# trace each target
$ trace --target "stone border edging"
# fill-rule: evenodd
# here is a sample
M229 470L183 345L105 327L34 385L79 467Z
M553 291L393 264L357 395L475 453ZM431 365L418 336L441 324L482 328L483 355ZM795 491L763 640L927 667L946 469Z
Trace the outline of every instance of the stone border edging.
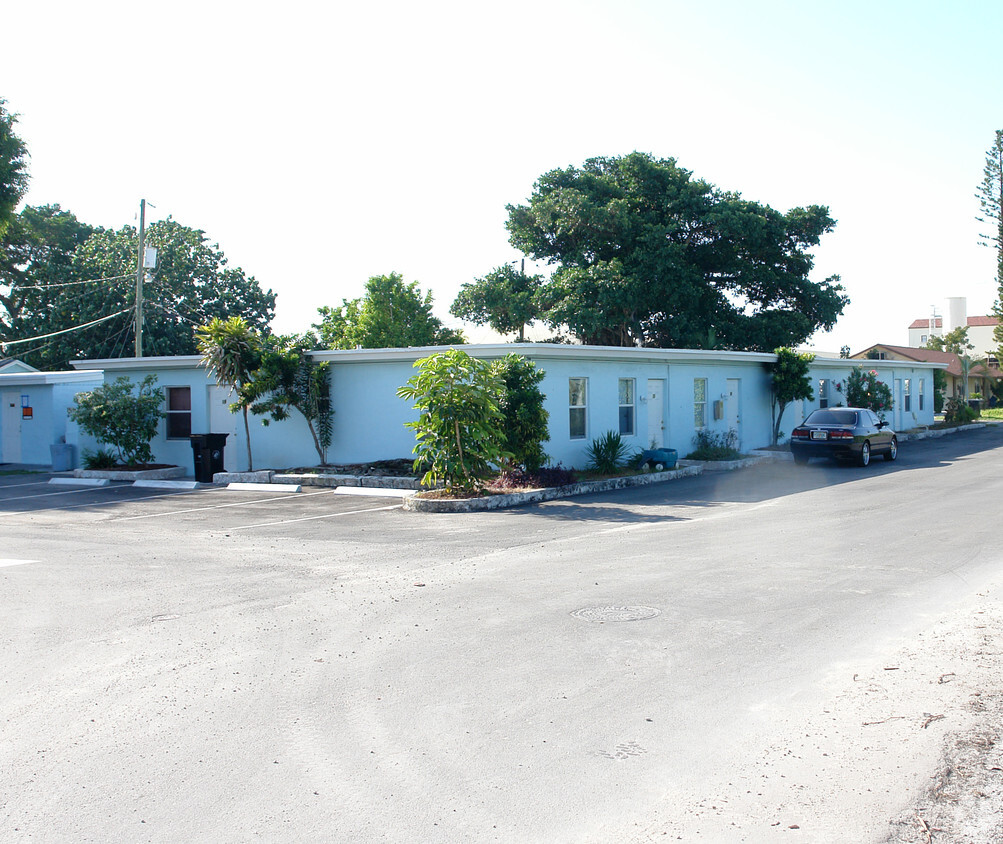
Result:
M179 466L158 469L131 471L105 470L95 470L77 469L73 470L73 477L88 479L103 479L119 481L156 480L168 480L186 477L186 470Z
M404 501L403 509L416 512L455 513L493 510L617 489L641 486L702 474L705 464L695 461L679 461L690 464L673 470L594 481L586 481L558 487L545 488L516 493L493 495L470 499L427 499L411 497Z
M897 433L896 435L900 442L933 438L937 438L960 432L980 429L988 427L990 423L986 422L976 422L949 428L933 429L912 433Z
M358 487L415 490L421 489L419 479L411 477L370 475L295 473L280 473L273 470L262 470L253 472L217 473L213 475L213 483L219 485L234 483L285 484L321 487Z

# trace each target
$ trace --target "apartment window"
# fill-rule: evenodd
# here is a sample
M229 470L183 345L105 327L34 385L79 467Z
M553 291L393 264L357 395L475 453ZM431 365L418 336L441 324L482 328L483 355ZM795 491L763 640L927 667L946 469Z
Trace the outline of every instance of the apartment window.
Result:
M819 406L822 409L829 407L829 379L820 379L818 383Z
M168 439L187 439L191 433L191 387L166 387L166 434Z
M903 384L903 408L904 412L911 412L911 379L904 379Z
M619 397L619 434L624 435L635 435L635 379L623 378L619 381L618 393Z
M587 378L569 378L569 430L571 439L584 439L586 435L587 389Z
M706 427L707 421L707 378L696 378L694 381L694 428L699 429Z
M921 335L920 342L920 344L925 346L928 340L928 335L923 334L925 335Z

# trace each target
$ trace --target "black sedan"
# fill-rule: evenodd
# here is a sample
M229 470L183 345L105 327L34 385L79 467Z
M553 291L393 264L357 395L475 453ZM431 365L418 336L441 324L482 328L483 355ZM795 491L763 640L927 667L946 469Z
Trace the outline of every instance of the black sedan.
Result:
M861 466L868 466L872 455L883 454L886 460L893 461L897 458L898 443L894 431L871 410L862 408L840 408L814 410L791 434L790 447L796 464L805 466L811 457L823 457L854 460Z

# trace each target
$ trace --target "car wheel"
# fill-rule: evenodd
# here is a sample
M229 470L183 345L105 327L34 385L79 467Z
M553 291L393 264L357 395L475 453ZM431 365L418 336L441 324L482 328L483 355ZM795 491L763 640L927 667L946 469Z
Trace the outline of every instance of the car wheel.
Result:
M807 456L798 455L794 455L793 459L795 464L799 466L804 466L808 464L809 460Z
M869 466L870 458L870 444L866 440L862 445L858 460L859 465L863 467Z
M897 437L892 437L890 444L889 449L884 456L886 461L892 461L896 460L897 456Z

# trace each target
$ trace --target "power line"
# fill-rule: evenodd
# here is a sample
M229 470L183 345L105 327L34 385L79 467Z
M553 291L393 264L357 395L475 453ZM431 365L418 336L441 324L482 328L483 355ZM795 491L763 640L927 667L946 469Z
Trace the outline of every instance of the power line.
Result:
M54 283L39 285L31 285L9 284L12 292L15 290L45 290L87 284L95 284L133 278L132 274L96 279L67 282Z
M117 316L130 312L133 308L127 308L115 313L84 324L51 333L18 340L6 341L0 344L0 348L5 349L13 345L45 339L87 328L110 320Z

